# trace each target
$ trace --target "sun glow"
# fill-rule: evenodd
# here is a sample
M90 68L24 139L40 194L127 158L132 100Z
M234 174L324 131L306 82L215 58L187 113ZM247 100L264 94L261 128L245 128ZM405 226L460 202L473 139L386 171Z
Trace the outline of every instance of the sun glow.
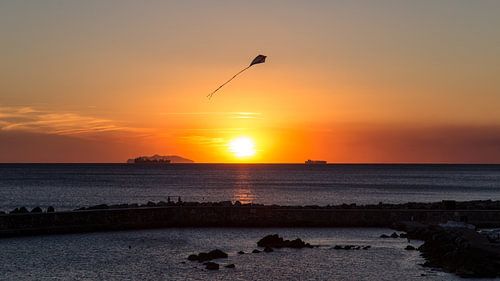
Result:
M229 151L233 153L236 157L241 158L245 158L249 157L254 156L256 152L255 149L255 144L253 140L251 138L247 137L239 137L230 141L228 145L229 147Z

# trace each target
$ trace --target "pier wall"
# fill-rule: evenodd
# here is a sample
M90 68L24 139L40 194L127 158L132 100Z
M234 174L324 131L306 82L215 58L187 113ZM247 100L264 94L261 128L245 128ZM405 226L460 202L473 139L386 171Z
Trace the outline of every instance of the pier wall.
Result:
M416 221L424 223L436 223L445 222L449 220L464 221L479 227L500 227L500 210L448 210L394 209L357 209L297 208L266 206L247 206L243 207L233 206L169 206L161 207L70 211L66 212L11 214L0 215L0 237L65 233L72 233L135 229L178 227L390 227L401 221Z

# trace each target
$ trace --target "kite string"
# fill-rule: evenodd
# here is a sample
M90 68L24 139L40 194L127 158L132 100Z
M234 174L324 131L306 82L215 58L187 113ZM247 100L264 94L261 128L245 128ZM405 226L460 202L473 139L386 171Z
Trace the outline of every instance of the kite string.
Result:
M208 95L206 96L210 99L213 95L214 94L225 85L235 78L240 74L246 70L251 67L251 65L247 67L237 73L231 78L227 81L218 87L218 88Z

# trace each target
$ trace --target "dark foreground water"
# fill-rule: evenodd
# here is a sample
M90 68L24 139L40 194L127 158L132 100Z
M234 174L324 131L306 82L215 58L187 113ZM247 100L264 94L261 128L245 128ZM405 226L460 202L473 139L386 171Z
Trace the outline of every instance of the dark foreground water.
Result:
M461 278L439 271L417 265L424 262L417 251L407 251L403 249L407 244L406 239L382 239L377 237L382 233L392 233L389 229L323 228L300 229L232 229L196 228L198 229L168 229L70 235L62 235L5 239L0 240L0 263L3 267L0 271L0 280L375 280L458 280ZM288 238L300 237L305 240L321 247L310 249L281 249L271 253L237 255L238 251L242 250L248 253L256 248L256 242L266 234L278 233ZM186 257L190 254L215 249L219 248L229 253L229 258L216 260L222 265L233 263L237 266L234 270L222 267L220 271L206 271L200 263L187 261ZM371 245L372 249L355 251L335 250L331 248L337 244ZM419 246L414 240L413 245Z
M0 164L0 209L9 210L21 206L33 207L38 206L46 207L51 205L60 210L99 204L130 203L145 203L149 201L166 201L169 196L176 200L179 195L185 201L205 201L238 200L244 203L252 202L257 203L291 205L320 205L350 203L362 204L384 202L393 203L413 201L421 202L438 201L445 199L465 200L484 199L500 200L500 165L339 165L309 166L296 164L282 165L252 164L198 164L155 166L145 166L114 164L26 164L20 165Z

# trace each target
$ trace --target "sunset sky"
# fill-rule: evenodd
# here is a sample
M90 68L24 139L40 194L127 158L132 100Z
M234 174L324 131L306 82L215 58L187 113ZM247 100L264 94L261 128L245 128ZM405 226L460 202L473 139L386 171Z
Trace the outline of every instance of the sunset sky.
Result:
M234 1L105 1L0 1L0 162L122 162L139 155L179 155L200 162L302 162L307 159L322 159L331 162L399 162L500 163L500 1L444 1ZM249 63L258 54L268 55L266 63L254 66L222 89L210 101L205 96ZM237 155L230 142L241 137L252 142L254 153Z

